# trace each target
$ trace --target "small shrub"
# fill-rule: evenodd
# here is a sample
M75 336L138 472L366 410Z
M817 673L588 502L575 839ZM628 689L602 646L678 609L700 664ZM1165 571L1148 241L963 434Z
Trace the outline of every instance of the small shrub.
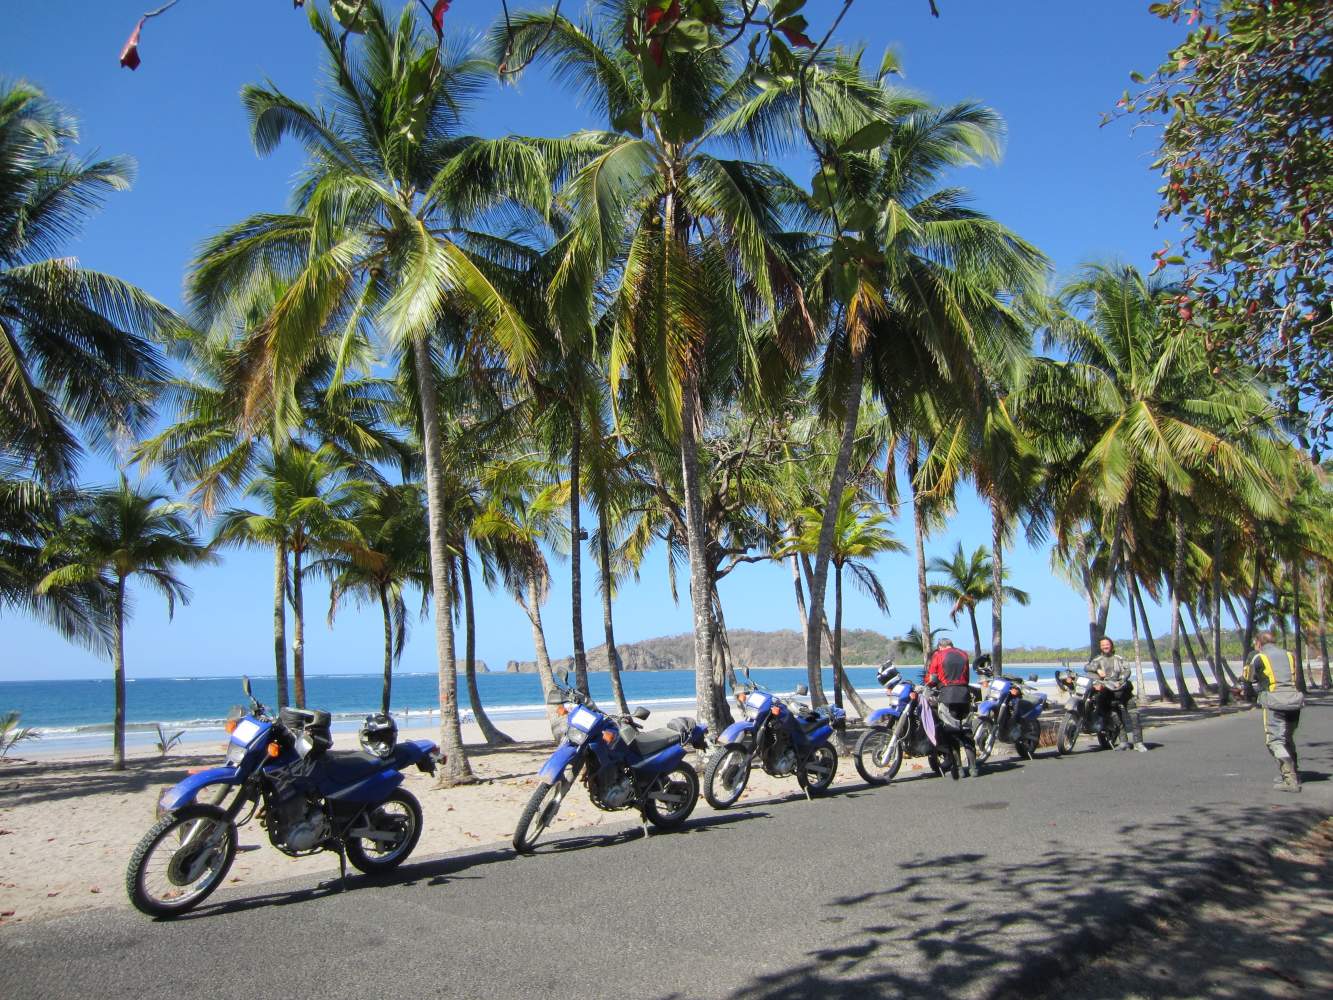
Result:
M40 732L33 728L20 726L20 713L15 710L0 714L0 759L3 759L14 746L21 742L40 738Z
M180 743L185 732L184 730L178 732L168 738L159 722L156 726L158 737L156 746L161 756L165 757L171 750L175 746Z

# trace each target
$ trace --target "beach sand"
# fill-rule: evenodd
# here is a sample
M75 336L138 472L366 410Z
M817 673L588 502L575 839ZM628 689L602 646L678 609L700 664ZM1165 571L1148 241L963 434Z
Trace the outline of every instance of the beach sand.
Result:
M136 844L155 820L155 806L163 790L185 776L190 769L218 765L222 747L195 744L161 758L155 751L132 753L123 772L112 771L102 759L29 759L0 761L0 926L104 906L128 906L124 886L125 867ZM519 742L510 748L486 749L476 726L463 727L477 784L447 789L435 788L435 779L412 768L405 773L406 786L422 803L425 827L415 855L422 857L510 840L515 821L536 784L536 773L553 748L544 719L510 720L501 728ZM226 884L235 887L253 886L257 893L272 880L299 875L308 877L313 885L337 875L338 861L330 852L294 860L272 848L259 824L251 823L241 829L240 848ZM567 799L551 830L554 834L580 827L620 828L637 822L637 812L599 812L579 786ZM757 769L742 802L800 795L794 780L771 778ZM1216 715L1216 708L1181 714L1166 708L1145 710L1145 723ZM835 784L855 784L861 781L850 758L841 758ZM410 729L402 737L437 739L436 729ZM662 725L677 712L658 711L649 724ZM908 759L903 774L924 769L924 763ZM342 750L356 745L342 733L334 744ZM701 795L695 816L712 812ZM691 761L702 774L704 760L692 753ZM996 755L1002 759L1011 751L1006 746Z

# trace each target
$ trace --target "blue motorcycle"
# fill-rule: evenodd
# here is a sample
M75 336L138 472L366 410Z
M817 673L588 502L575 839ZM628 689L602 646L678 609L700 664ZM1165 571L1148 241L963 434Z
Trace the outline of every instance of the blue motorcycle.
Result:
M854 759L858 773L870 785L882 785L892 781L897 775L906 756L926 758L931 770L937 774L947 773L957 781L965 756L967 772L975 774L977 766L973 750L964 737L963 724L947 711L940 711L929 688L903 678L891 661L880 668L876 679L888 690L890 706L872 712L866 721L867 725L855 748Z
M996 675L988 668L989 658L984 656L974 666L978 673L989 681L985 697L976 708L973 735L978 760L985 762L991 756L997 743L1006 743L1014 746L1020 756L1026 759L1033 759L1040 740L1041 718L1048 701L1048 695L1039 692L1030 701L1024 698L1023 682L1017 678ZM1038 679L1034 674L1027 679L1034 682Z
M158 803L158 820L138 844L129 863L125 885L133 906L153 917L175 917L198 905L222 883L235 857L238 828L256 817L274 847L293 858L328 850L338 853L343 876L347 860L363 873L381 873L400 865L416 847L423 826L419 801L402 786L402 770L411 765L433 775L442 756L434 743L424 741L396 742L396 726L382 716L373 735L361 739L368 752L331 752L330 714L285 707L272 719L254 696L247 677L242 683L251 710L234 713L227 723L228 739L225 765L192 774L165 792Z
M816 711L799 704L788 704L771 692L759 688L745 670L746 683L737 690L736 698L746 717L726 729L705 770L704 789L706 799L713 808L723 809L734 805L747 786L753 763L757 760L765 772L775 777L795 776L800 786L809 795L820 794L828 788L836 773L838 754L830 742L835 724L846 716L838 707L822 707ZM795 689L796 696L803 696L809 692L804 684Z
M563 800L581 775L594 806L608 812L637 807L644 822L664 831L679 828L694 810L699 794L699 779L693 767L684 760L688 748L703 749L707 728L684 716L671 720L665 730L645 731L638 724L651 714L641 706L630 716L614 717L602 712L590 698L568 684L567 674L558 682L560 743L539 773L539 782L520 816L512 840L516 852L529 853L557 815Z

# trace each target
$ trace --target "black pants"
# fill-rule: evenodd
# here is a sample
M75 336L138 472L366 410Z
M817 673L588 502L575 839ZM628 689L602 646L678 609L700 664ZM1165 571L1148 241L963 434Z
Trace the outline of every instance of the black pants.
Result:
M970 699L957 702L941 702L940 707L951 715L957 721L960 740L964 746L975 750L975 745L972 733L966 722L966 718L970 710Z

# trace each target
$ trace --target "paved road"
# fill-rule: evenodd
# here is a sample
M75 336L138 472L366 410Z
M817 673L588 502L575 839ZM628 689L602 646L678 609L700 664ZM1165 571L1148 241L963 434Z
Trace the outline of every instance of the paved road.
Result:
M1238 854L1333 813L1333 701L1308 707L1300 732L1307 792L1299 797L1270 791L1273 768L1260 743L1260 722L1253 712L1150 731L1150 755L1087 751L1020 764L1005 760L977 781L916 777L882 790L856 786L823 800L786 799L751 802L678 833L643 839L637 828L568 835L526 859L498 845L420 861L388 884L354 878L347 893L297 880L220 894L197 912L174 923L153 923L126 907L13 927L0 933L0 962L6 997L349 997L560 998L990 996L1069 956L1095 927L1182 893Z

